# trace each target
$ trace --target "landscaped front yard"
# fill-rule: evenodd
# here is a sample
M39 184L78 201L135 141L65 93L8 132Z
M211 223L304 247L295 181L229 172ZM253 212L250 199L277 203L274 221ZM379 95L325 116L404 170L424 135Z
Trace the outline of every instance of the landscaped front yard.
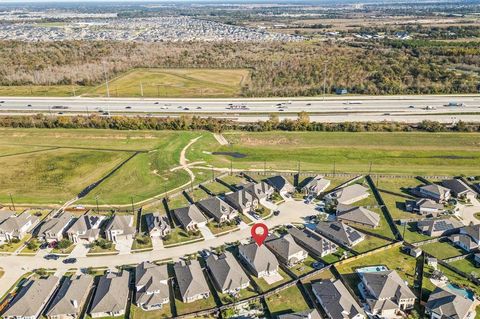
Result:
M0 252L14 252L18 249L25 243L30 240L32 236L31 234L27 234L23 239L16 242L5 243L1 245L0 246Z
M290 287L268 297L265 300L269 309L269 310L273 317L276 317L277 315L284 314L299 312L309 309L309 307L304 298L301 292L295 284L294 286Z
M238 224L237 226L233 221L230 225L226 223L218 224L220 223L213 221L211 221L207 223L207 226L213 234L217 234L234 230L238 228Z
M195 234L191 232L189 233L182 229L178 227L171 229L171 233L164 238L164 245L168 245L179 244L185 242L203 238L199 230L196 235Z

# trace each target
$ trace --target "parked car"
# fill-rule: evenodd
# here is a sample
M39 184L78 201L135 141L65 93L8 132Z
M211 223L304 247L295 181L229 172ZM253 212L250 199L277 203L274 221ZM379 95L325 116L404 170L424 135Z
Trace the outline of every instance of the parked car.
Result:
M48 248L48 243L45 242L41 244L39 248L42 250Z
M65 264L73 264L77 262L77 259L75 258L66 258L68 259L64 259L63 262Z
M44 255L44 259L49 260L58 260L59 258L59 256L54 254L49 254L45 256Z

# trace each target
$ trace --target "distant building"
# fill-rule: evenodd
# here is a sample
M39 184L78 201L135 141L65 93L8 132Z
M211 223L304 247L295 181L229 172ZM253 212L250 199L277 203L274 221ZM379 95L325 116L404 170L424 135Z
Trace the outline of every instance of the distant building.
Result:
M243 187L241 188L249 193L260 202L260 201L270 199L274 192L275 191L273 187L263 181L259 183L249 183L245 185L241 186Z
M312 285L312 289L313 293L327 315L328 319L363 319L366 317L362 308L339 279L326 279L319 282L314 282Z
M312 231L306 228L302 230L300 230L294 227L288 228L288 233L292 236L296 243L297 243L304 248L309 252L315 256L320 258L325 256L336 252L338 248L336 244L331 241Z
M137 306L146 311L162 309L164 305L169 304L169 299L170 291L168 283L169 278L167 266L166 264L162 265L158 265L148 262L142 262L135 267L135 302Z
M92 289L94 281L93 277L89 275L73 275L75 276L65 278L45 314L48 319L74 319L79 318L86 303L91 289Z
M430 185L421 186L417 188L418 193L423 197L429 198L434 200L438 203L442 203L446 202L450 199L451 195L450 190L440 185L434 184L428 184Z
M200 210L197 206L192 204L186 207L179 208L172 211L173 215L183 229L187 231L191 231L196 229L199 227L206 226L207 220Z
M416 213L420 215L437 217L441 213L445 211L444 204L438 203L431 199L426 198L422 198L414 201L408 199L405 204L407 211Z
M417 222L417 227L421 233L433 237L437 237L442 236L449 235L457 231L461 228L463 224L457 220L452 218L447 219L430 219L422 220Z
M225 201L231 206L240 212L245 214L246 213L253 211L258 208L259 200L253 195L249 192L242 189L225 195Z
M328 202L333 202L339 204L349 205L366 198L370 195L367 188L359 184L351 184L353 185L346 186L335 190L326 195L325 198Z
M119 240L131 240L135 237L136 230L134 226L134 219L133 215L121 215L115 214L107 226L105 232L107 239L111 241L116 242Z
M115 317L124 316L126 310L129 291L129 272L123 271L118 274L111 273L101 276L96 289L90 308L90 314L92 318L111 317Z
M365 239L365 235L351 227L341 222L319 222L316 227L315 231L321 235L343 246L352 247L356 245Z
M215 220L216 222L221 223L232 220L238 216L238 211L223 200L217 197L212 197L207 199L202 200L196 203L199 208L207 215Z
M36 319L40 317L43 310L51 299L53 294L59 283L59 278L51 275L50 277L37 279L30 279L21 287L19 292L9 304L7 310L1 315L5 319Z
M100 235L100 228L102 224L106 217L105 216L97 215L86 214L79 217L67 231L67 235L70 240L74 243L91 243L98 239Z
M206 265L213 279L216 288L220 293L237 294L242 289L247 288L250 284L250 279L244 271L239 263L231 253L228 251L218 256L212 253L206 260Z
M430 295L425 307L425 311L429 319L473 319L475 314L475 302L469 299L450 291L437 287Z
M374 228L379 227L381 218L379 214L360 206L361 207L340 204L337 207L336 214L337 220L342 222L348 224L363 226Z
M273 187L280 195L285 196L289 196L295 193L295 188L285 177L278 175L277 176L273 176L266 179L265 182Z
M303 262L308 256L308 253L296 243L293 237L289 234L282 237L271 239L266 241L265 244L276 256L281 263L290 267Z
M197 300L204 299L210 297L210 290L207 283L202 270L201 266L197 260L191 260L189 265L182 261L175 263L174 268L175 276L178 288L181 298L184 303L188 303L193 302Z
M145 220L147 228L149 235L153 238L163 238L171 232L171 229L167 215L161 215L157 212L153 213L145 214Z
M457 198L465 198L463 199L473 198L477 195L475 191L470 188L465 182L460 179L454 178L455 179L442 180L442 185L450 190L451 194Z
M460 228L460 233L449 236L449 240L453 242L457 246L461 248L467 252L470 252L480 246L480 224L476 224L478 225L466 226Z
M316 197L326 190L330 185L330 180L325 179L323 176L319 175L316 176L310 179L306 185L302 187L302 190L305 195L311 195Z
M48 242L57 242L63 239L64 234L66 233L66 229L70 226L73 220L73 216L67 212L63 212L60 216L52 218L40 225L38 233L38 238L42 239Z
M0 243L7 242L11 241L15 239L20 240L24 238L26 234L34 228L39 222L39 218L33 215L26 211L19 215L12 215L3 221L0 225Z
M240 258L245 261L245 263L251 272L258 278L267 277L273 275L278 274L279 263L274 254L264 245L258 246L254 241L253 243L240 245L238 249Z

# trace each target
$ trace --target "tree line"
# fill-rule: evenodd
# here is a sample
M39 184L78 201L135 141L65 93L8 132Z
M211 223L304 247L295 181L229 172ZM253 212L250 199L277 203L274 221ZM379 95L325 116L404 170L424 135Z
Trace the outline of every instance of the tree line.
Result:
M334 132L409 132L413 131L432 132L480 132L480 123L468 123L460 121L453 125L426 120L418 124L412 124L396 122L356 122L328 123L312 122L306 112L300 112L296 120L290 119L279 120L278 116L272 115L269 120L250 123L241 123L226 119L206 118L185 115L178 117L136 117L118 116L104 117L99 115L83 116L60 116L56 117L40 114L33 116L6 116L0 117L0 127L9 128L30 128L99 129L130 130L173 130L177 131L194 130L204 130L212 132L218 132L234 130L258 132L271 131L311 131Z

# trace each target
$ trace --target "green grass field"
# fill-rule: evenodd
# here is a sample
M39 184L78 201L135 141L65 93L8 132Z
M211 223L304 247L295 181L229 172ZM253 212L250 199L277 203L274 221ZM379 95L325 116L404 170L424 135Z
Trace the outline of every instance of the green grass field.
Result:
M43 96L54 97L70 97L75 95L77 96L87 92L93 88L91 87L78 86L66 85L53 85L49 86L45 85L46 86L0 86L0 96L35 96L39 97Z
M248 82L249 78L249 71L245 69L135 69L120 76L109 83L110 95L116 97L141 97L143 88L143 97L191 98L196 97L232 97L239 96L242 86ZM106 96L106 86L102 85L92 90L89 90L85 95L92 96Z
M320 170L333 173L334 163L336 172L344 172L367 173L372 162L372 173L428 174L446 174L450 175L467 174L474 174L478 173L477 164L480 158L480 134L460 133L459 134L406 132L387 133L309 132L264 132L260 133L228 132L223 135L234 145L224 146L220 150L244 153L246 157L239 159L233 159L233 167L263 169L265 160L267 168L274 169L287 169L296 170L299 161L303 170ZM229 166L230 159L218 158L214 163L225 167Z
M273 317L276 317L282 314L285 314L299 312L309 309L309 307L305 301L303 296L301 292L297 286L292 286L273 295L265 298L269 310Z
M431 243L423 245L420 248L427 253L439 259L444 259L459 256L465 254L465 253L462 249L458 248L447 242L434 242L436 243Z

